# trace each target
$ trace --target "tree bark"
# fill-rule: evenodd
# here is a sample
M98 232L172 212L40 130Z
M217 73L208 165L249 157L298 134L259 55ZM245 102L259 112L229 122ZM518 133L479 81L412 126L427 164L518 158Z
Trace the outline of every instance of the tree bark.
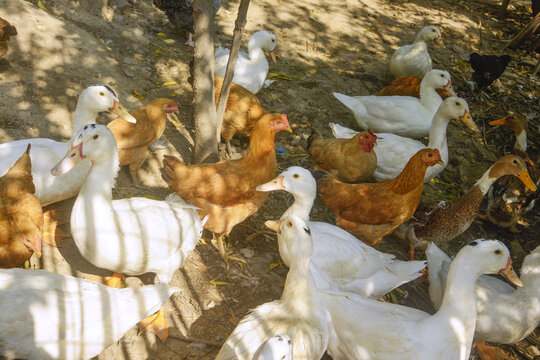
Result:
M194 103L195 143L193 155L193 163L210 162L215 162L219 161L216 137L217 126L216 119L216 110L214 102L214 52L213 43L214 25L213 0L194 0L193 5L195 38L196 38L194 50L194 74L193 79Z
M233 35L233 39L231 49L224 79L220 94L216 112L216 120L217 124L216 129L216 136L218 143L220 140L220 136L223 119L230 88L234 75L234 71L238 56L243 30L245 26L250 0L241 0L239 7Z

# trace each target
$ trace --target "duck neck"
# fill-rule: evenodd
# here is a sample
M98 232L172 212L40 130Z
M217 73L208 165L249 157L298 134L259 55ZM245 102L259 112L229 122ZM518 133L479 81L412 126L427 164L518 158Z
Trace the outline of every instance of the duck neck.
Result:
M497 179L496 177L490 177L489 175L491 168L491 166L478 181L474 186L478 186L483 195L487 193L489 189L492 185Z
M431 111L436 112L439 107L442 103L442 99L433 86L429 85L424 79L421 83L419 92L420 96L420 101L423 106L427 108Z
M514 149L519 150L523 152L526 152L527 148L527 138L526 131L522 129L521 133L517 134L516 137L516 141L514 145Z
M450 119L445 118L437 112L434 117L432 125L429 133L429 137L428 148L438 148L442 153L442 148L447 148L447 140L446 135L447 129Z
M281 299L286 300L294 312L306 317L312 317L313 308L317 310L318 306L316 303L318 298L316 295L317 290L310 271L309 268L309 257L300 256L291 258L291 266L287 275L284 288Z
M101 227L105 228L107 223L114 221L112 202L112 190L119 167L118 151L114 151L114 155L100 162L92 162L92 166L82 186L74 206L74 213L80 218L89 219L93 219L92 223L97 224Z
M89 109L83 104L85 102L80 99L77 104L75 111L73 115L72 124L72 140L80 129L84 126L88 124L95 123L98 113Z
M287 210L282 216L281 219L283 219L290 215L294 214L294 215L299 217L306 222L310 221L309 220L309 215L315 199L315 192L311 195L304 195L293 194L294 198L294 202Z
M249 56L251 63L256 62L266 57L263 50L259 47L248 50L250 51L249 52Z
M482 273L477 265L468 258L456 256L450 266L447 278L447 284L442 303L437 315L444 314L460 321L463 325L460 329L454 329L458 332L462 332L467 329L472 329L472 334L460 334L465 336L472 342L477 313L475 285L478 278Z

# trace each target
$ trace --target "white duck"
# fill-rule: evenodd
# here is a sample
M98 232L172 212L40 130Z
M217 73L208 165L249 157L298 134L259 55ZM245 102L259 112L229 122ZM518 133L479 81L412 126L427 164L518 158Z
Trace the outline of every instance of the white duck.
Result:
M169 288L165 283L135 288L114 289L92 281L53 273L43 270L32 271L13 268L15 269L0 270L0 305L2 309L0 325L0 354L12 358L22 358L31 360L54 359L85 359L92 358L117 341L130 329L142 319L158 310L178 288Z
M75 244L84 258L97 267L130 275L139 275L153 271L160 282L169 283L175 271L181 267L190 252L194 249L200 238L205 220L201 220L194 206L186 204L180 197L173 195L162 201L138 197L112 200L112 190L119 167L118 152L113 134L106 126L93 124L84 126L73 139L69 150L65 156L51 171L55 175L66 173L84 158L90 160L91 168L82 186L71 213L71 231Z
M254 355L253 360L293 360L293 352L292 342L291 338L287 335L277 335L272 337L265 341L261 346L259 351Z
M494 277L483 275L476 281L477 313L475 334L477 338L486 341L505 344L515 343L525 338L540 324L540 245L524 258L521 270L522 287L515 289L505 282ZM442 301L442 296L445 290L451 259L441 250L436 245L428 247L426 254L429 266L430 297L435 307L439 308ZM488 351L498 351L488 346Z
M366 297L377 298L383 295L402 284L415 279L421 275L419 271L425 267L425 261L399 261L392 255L383 253L367 245L346 231L336 226L323 222L309 221L309 214L316 196L316 181L308 170L297 166L293 166L284 171L280 175L270 182L257 187L258 191L284 190L293 194L295 201L282 216L281 220L291 215L295 215L306 221L311 230L313 241L313 251L310 264L318 288L325 288L327 283L325 278L329 278L340 290L353 292ZM286 265L290 266L293 258L292 254L286 247L282 246L280 241L280 255ZM276 230L276 222L267 222L268 226Z
M43 206L70 198L77 195L90 168L90 162L84 161L68 174L56 177L51 175L50 170L66 154L70 146L70 142L61 142L45 138L34 138L8 142L0 145L0 174L6 173L13 164L25 151L29 143L32 147L31 158L33 179L36 189L35 194ZM121 104L112 89L106 86L95 85L84 89L79 96L76 108L73 116L72 131L73 137L80 128L87 124L95 122L98 112L110 111L122 117L128 121L135 123L135 118L129 114Z
M448 88L451 84L449 72L442 70L431 70L423 79L420 86L420 99L406 96L364 96L352 97L338 93L333 93L335 97L351 110L360 127L365 130L369 129L375 132L389 132L403 136L416 138L426 136L431 128L433 116L443 101L435 89L440 88Z
M282 221L279 229L287 239L293 239L286 246L295 254L288 273L281 299L263 304L259 306L241 320L238 325L226 341L216 357L216 360L252 360L255 352L269 338L279 334L288 334L292 340L293 356L295 360L319 360L324 354L328 341L328 330L325 310L312 277L309 266L312 244L310 230L301 218L294 216L289 216Z
M268 51L273 61L275 62L275 56L274 52L277 45L277 41L276 36L268 31L263 30L257 32L252 35L248 43L248 53L243 52L239 52L232 82L242 86L254 94L256 94L262 88L269 70L268 62L265 56L265 51ZM229 57L230 50L219 46L214 55L214 73L224 78Z
M420 141L397 135L390 133L375 133L378 139L377 146L374 150L377 156L377 166L374 176L377 181L382 181L392 179L399 175L410 158L420 150L426 148L435 148L439 149L444 165L436 165L428 168L423 181L427 182L440 174L445 168L449 158L448 147L446 133L447 127L450 121L460 119L473 131L479 131L471 116L467 102L461 98L453 97L445 99L433 117L433 123L429 133L429 141L427 146ZM335 123L329 123L333 133L336 138L348 137L351 134L356 134L357 132Z
M320 292L331 318L329 325L330 338L327 350L334 360L349 359L386 359L403 360L408 359L468 360L471 348L476 320L476 296L474 290L476 279L482 274L499 272L511 278L518 277L511 268L510 254L505 245L498 240L475 240L462 248L450 266L447 286L442 304L438 312L432 315L416 309L390 303L381 302L348 293L342 294L335 294L324 291Z
M420 30L415 39L414 43L400 47L394 53L390 61L390 71L395 77L410 76L418 76L423 77L426 73L432 69L432 62L428 50L427 42L435 40L440 45L442 45L442 37L440 29L436 26L426 26Z

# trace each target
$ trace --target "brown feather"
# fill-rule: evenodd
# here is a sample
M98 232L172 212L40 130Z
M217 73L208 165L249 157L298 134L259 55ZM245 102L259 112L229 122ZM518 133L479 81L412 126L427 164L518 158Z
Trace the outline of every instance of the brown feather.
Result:
M401 96L409 96L419 98L420 96L420 84L422 80L422 77L414 76L407 76L405 77L400 77L396 79L389 85L380 90L376 95L379 96L392 96L396 95ZM436 89L437 93L440 95L443 100L448 97L452 96L447 90L443 89Z

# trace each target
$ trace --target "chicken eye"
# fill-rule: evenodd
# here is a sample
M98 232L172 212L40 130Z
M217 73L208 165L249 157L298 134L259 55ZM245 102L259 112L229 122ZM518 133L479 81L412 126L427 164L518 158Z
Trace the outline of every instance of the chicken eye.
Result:
M494 253L498 255L499 255L503 252L502 251L498 249L499 250L495 250Z
M299 176L298 174L294 174L293 177L294 178L296 179L300 177Z
M98 139L99 135L97 135L97 134L93 136L94 141L95 140Z
M434 155L431 153L429 153L428 156L431 157Z
M99 94L100 96L104 96L105 94L102 90Z

